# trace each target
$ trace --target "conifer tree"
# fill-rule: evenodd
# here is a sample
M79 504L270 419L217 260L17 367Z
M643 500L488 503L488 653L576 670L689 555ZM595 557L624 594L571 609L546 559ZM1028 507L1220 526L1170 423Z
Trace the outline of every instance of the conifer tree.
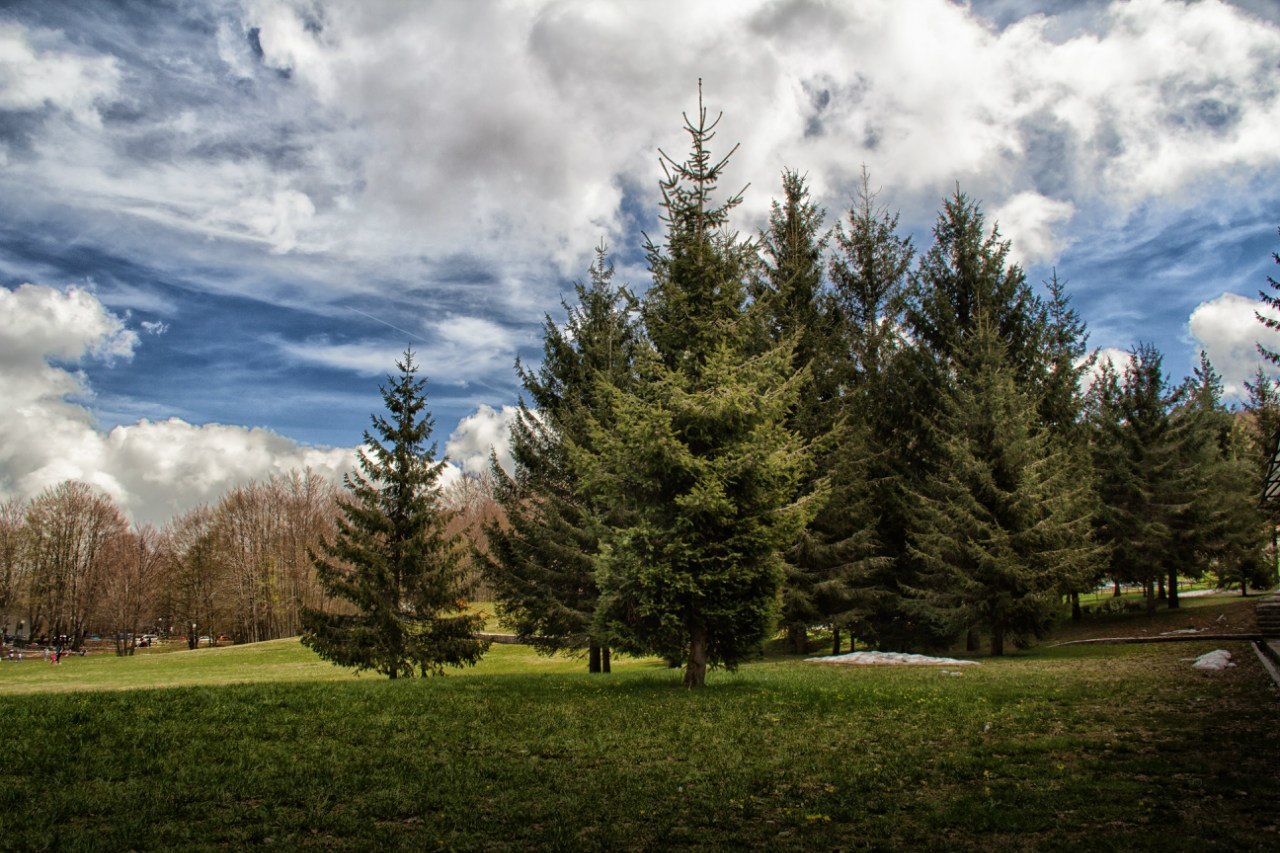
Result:
M831 335L836 331L824 292L823 253L827 237L820 232L825 214L812 200L804 177L793 170L783 172L783 201L773 201L768 227L760 236L761 274L755 281L755 301L764 326L763 347L793 346L792 371L798 378L797 401L787 419L789 426L807 445L832 439L833 402L837 389L834 367L838 352ZM792 652L804 653L807 649L808 626L826 621L829 598L824 592L834 581L824 562L804 546L804 538L786 552L781 616ZM806 480L802 492L824 502L826 479L814 475Z
M1104 373L1103 381L1094 385L1099 398L1092 447L1101 506L1098 539L1110 548L1110 575L1117 580L1143 583L1149 612L1156 610L1156 586L1170 570L1176 571L1179 562L1175 542L1180 516L1190 506L1182 456L1186 434L1172 419L1171 410L1179 398L1163 373L1162 354L1151 344L1141 344L1133 349L1122 378Z
M692 153L681 163L663 154L665 177L661 184L666 239L646 246L653 283L641 306L649 344L638 352L635 387L606 386L611 412L608 423L595 422L591 448L571 448L571 460L588 474L588 487L609 498L620 508L599 559L600 620L626 649L658 653L685 664L685 685L703 687L707 665L733 666L755 652L777 623L777 599L782 575L779 551L793 540L804 520L792 503L802 472L804 454L785 422L796 398L791 347L783 346L760 352L754 331L759 321L747 313L746 286L754 248L727 231L729 212L740 196L717 203L713 195L728 158L713 159L709 147L717 120L709 123L700 98L695 120L685 119Z
M1173 414L1182 441L1179 455L1182 469L1181 488L1187 497L1175 529L1176 564L1170 568L1167 584L1169 608L1177 608L1177 574L1198 577L1210 567L1222 575L1238 578L1245 587L1249 577L1258 573L1258 561L1264 542L1264 517L1258 506L1255 470L1238 418L1223 404L1224 383L1203 350L1198 364L1181 390L1181 399Z
M934 228L934 241L913 278L913 290L907 312L907 322L913 336L944 366L950 362L966 337L975 332L978 316L991 325L1008 352L1006 358L1015 371L1015 380L1025 389L1040 364L1043 329L1043 307L1028 286L1022 268L1009 262L1010 241L1002 240L997 227L987 231L981 206L958 190L947 200Z
M830 438L813 448L818 467L827 473L828 489L799 546L802 560L821 581L816 586L824 615L834 626L837 652L841 625L865 640L891 643L899 632L890 628L901 621L893 572L895 550L901 548L905 523L895 486L901 475L894 447L901 424L896 407L894 363L902 348L901 324L907 278L914 255L910 238L898 233L898 218L878 205L865 167L861 190L845 221L836 224L830 268L832 287L829 310L837 323L829 361L839 390Z
M920 573L940 577L918 558L919 542L907 549L908 523L913 515L913 496L930 489L930 479L946 465L952 452L945 445L945 435L936 429L936 417L956 392L958 361L982 320L984 332L998 341L1002 362L1009 368L1018 391L1034 398L1033 385L1042 373L1044 309L1027 284L1022 269L1009 261L1010 245L994 226L989 231L979 204L957 190L944 204L933 230L934 241L912 275L904 321L913 344L895 364L896 380L894 415L898 426L892 451L900 472L893 501L885 504L897 509L897 522L890 531L900 537L892 578L895 585L910 588L914 600L927 581ZM902 614L887 614L888 623L909 642L937 642L949 637L930 634L933 628L947 628L946 622L935 617L923 623L911 620L911 612L923 612L914 606Z
M380 389L390 416L372 415L373 432L364 432L365 445L358 453L359 470L343 476L348 495L340 500L337 536L312 557L320 583L328 596L348 603L355 613L304 610L302 642L327 660L361 670L369 669L393 678L443 673L444 666L474 665L487 645L475 636L482 624L481 617L467 613L461 554L455 540L444 532L450 513L441 505L437 485L445 461L435 461L435 446L428 444L434 422L426 411L425 379L417 379L412 350L407 350L397 365L400 373Z
M488 553L478 555L485 577L495 592L500 616L516 630L516 635L545 653L586 649L590 673L610 670L609 638L598 633L594 617L599 593L594 575L601 528L609 509L589 495L567 456L566 442L572 441L585 451L591 447L588 425L592 419L606 420L599 383L628 387L637 335L633 318L634 300L628 291L612 284L614 270L602 245L590 270L590 286L575 283L576 304L564 304L568 317L564 330L548 316L545 323L543 361L537 371L516 366L529 400L522 400L510 439L516 471L509 475L494 461L495 496L504 510L505 520L485 525Z
M1091 540L1092 502L1088 485L1080 481L1061 442L1039 422L1035 400L1017 386L1000 338L980 318L957 352L956 380L936 420L942 464L915 495L918 511L908 550L919 565L919 586L909 590L907 606L933 625L935 636L955 636L976 625L989 632L993 656L1003 654L1007 636L1022 639L1041 636L1051 622L1062 578L1090 572L1100 553Z
M1049 280L1044 282L1049 298L1043 301L1043 333L1040 337L1042 349L1038 374L1033 374L1032 388L1037 398L1040 421L1058 438L1069 457L1067 461L1082 479L1093 487L1093 468L1088 449L1088 435L1084 415L1085 397L1082 387L1083 378L1096 364L1096 355L1087 355L1087 334L1084 322L1071 306L1065 283L1054 269ZM1062 591L1071 601L1073 620L1081 620L1080 593L1094 588L1101 579L1099 574L1077 577L1064 576Z

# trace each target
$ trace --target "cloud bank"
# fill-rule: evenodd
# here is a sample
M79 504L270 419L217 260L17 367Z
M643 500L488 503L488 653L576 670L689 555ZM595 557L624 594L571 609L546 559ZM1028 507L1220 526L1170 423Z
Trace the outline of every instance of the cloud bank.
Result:
M86 360L130 361L140 338L89 291L25 284L15 290L0 289L0 398L7 401L0 411L0 496L28 498L65 479L77 479L103 489L137 522L161 522L200 503L216 501L229 487L306 466L335 479L355 463L351 449L306 447L266 429L214 424L194 425L176 418L159 421L147 420L101 432L83 401L93 394L82 375L72 369Z

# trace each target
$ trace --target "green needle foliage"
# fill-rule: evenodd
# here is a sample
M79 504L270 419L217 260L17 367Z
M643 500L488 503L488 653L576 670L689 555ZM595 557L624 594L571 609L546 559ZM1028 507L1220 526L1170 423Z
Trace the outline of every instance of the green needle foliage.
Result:
M444 666L474 665L487 646L473 635L483 625L480 616L466 614L464 574L456 541L444 532L450 513L440 505L437 484L445 462L434 460L435 446L427 444L434 423L426 412L425 379L417 379L411 350L397 364L400 373L380 390L390 417L372 415L374 434L364 432L365 448L358 453L359 471L343 476L348 496L339 503L338 535L313 558L319 580L329 596L347 602L355 612L304 611L302 642L328 661L362 670L372 670L390 677L442 674Z
M1022 639L1043 636L1055 616L1062 579L1093 576L1101 555L1091 539L1092 497L1087 478L1080 478L1071 456L1050 431L1039 424L1034 399L1018 389L1002 345L993 328L980 322L958 352L956 381L943 406L936 427L942 452L937 475L927 479L917 497L918 514L909 552L921 564L921 585L907 605L935 626L937 635L956 636L976 625L990 633L992 655L1004 654L1006 636Z
M628 291L612 284L613 269L602 246L590 271L591 285L575 284L577 304L565 306L569 319L563 330L548 316L545 324L543 361L538 371L517 367L530 401L522 401L510 440L516 469L511 475L493 461L495 495L506 517L485 526L488 552L477 554L480 565L497 598L499 615L524 640L545 653L587 649L590 672L609 671L609 638L596 630L595 613L599 592L594 573L600 533L609 508L593 501L567 456L566 442L573 441L583 449L591 446L587 427L592 417L607 419L598 385L600 380L621 388L628 384L637 336L632 314L634 299Z
M619 507L599 560L600 623L629 650L654 652L686 664L685 685L702 687L708 663L732 667L754 653L777 624L777 601L782 575L780 551L793 541L803 520L793 501L804 469L804 454L786 422L798 395L790 345L759 351L754 333L759 321L747 312L745 283L752 268L752 246L726 231L729 212L739 197L717 204L712 194L728 158L713 161L707 146L715 132L700 101L696 123L685 119L693 150L684 163L664 156L663 206L667 235L664 245L647 244L654 281L641 309L650 344L638 353L635 387L628 389L602 383L612 411L606 423L596 418L589 447L577 447L571 458L587 475L589 487Z

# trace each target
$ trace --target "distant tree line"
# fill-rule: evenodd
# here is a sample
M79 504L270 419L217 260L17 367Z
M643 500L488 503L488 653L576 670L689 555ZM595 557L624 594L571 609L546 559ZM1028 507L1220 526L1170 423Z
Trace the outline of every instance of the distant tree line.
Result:
M83 483L68 480L27 501L12 499L0 504L0 624L8 636L52 640L63 636L75 648L91 635L115 639L118 652L129 655L144 634L183 637L192 649L203 636L214 646L222 637L239 644L296 635L301 629L302 611L334 606L319 582L311 555L334 535L338 492L330 480L307 469L234 488L212 506L201 506L177 516L162 527L130 524L109 496ZM464 533L494 509L482 483L467 480L447 489L447 501L459 509L451 517L450 535Z

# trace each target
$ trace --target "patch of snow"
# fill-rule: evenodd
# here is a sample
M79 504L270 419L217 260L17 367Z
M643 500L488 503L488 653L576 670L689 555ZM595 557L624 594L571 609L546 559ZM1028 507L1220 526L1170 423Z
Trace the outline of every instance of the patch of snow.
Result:
M1217 650L1203 654L1197 657L1192 665L1194 669L1219 671L1236 665L1231 660L1232 655L1229 651L1223 650Z
M1200 633L1203 629L1191 628L1186 628L1182 629L1179 629L1163 632L1161 636L1192 634Z
M977 661L903 653L868 651L861 651L837 655L809 658L805 662L846 664L851 665L894 666L943 665L980 665Z

